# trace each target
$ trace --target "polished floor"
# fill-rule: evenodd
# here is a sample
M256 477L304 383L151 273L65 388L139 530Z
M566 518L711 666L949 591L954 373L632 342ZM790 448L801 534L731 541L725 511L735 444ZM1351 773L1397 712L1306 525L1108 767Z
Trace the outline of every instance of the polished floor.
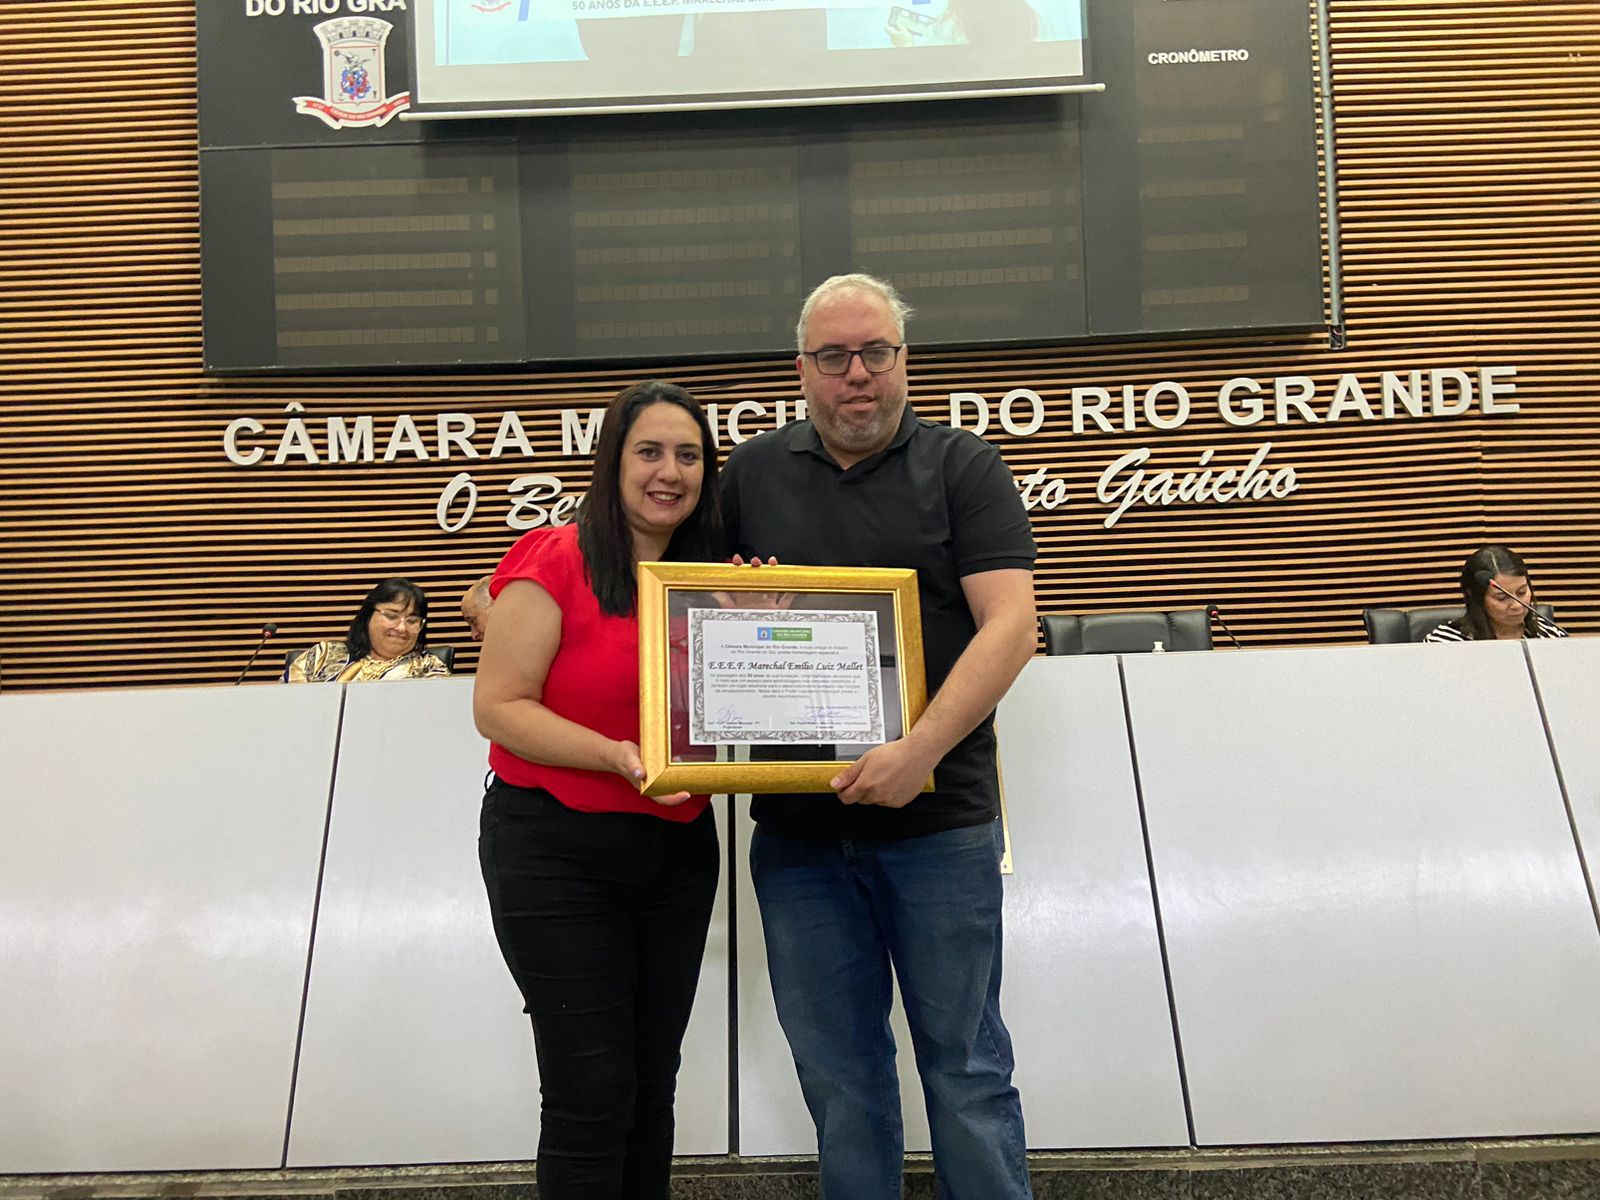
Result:
M1346 1146L1034 1155L1031 1161L1037 1200L1591 1200L1600 1197L1600 1137ZM538 1200L534 1167L524 1163L320 1170L112 1175L0 1176L0 1200L312 1200ZM674 1175L673 1200L810 1200L817 1195L814 1163L804 1159L693 1158L680 1160ZM926 1157L916 1156L907 1164L906 1200L933 1200L932 1175Z

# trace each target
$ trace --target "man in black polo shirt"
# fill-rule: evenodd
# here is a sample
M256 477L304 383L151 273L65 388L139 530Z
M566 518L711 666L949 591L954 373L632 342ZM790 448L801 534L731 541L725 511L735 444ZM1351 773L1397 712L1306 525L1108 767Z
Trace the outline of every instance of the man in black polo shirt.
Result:
M905 305L889 285L862 274L828 279L809 296L799 319L797 367L810 418L761 435L733 450L720 479L734 550L790 564L914 567L918 572L929 706L910 734L863 754L832 781L837 794L756 796L751 860L777 1008L818 1133L823 1200L899 1200L903 1163L900 1099L890 1027L891 965L903 999L925 1094L940 1192L952 1200L1011 1200L1030 1196L1020 1100L1011 1080L1013 1053L999 1010L1001 935L1000 840L992 710L1035 649L1034 544L1013 477L995 449L970 433L918 420L907 403ZM931 771L936 790L918 792Z

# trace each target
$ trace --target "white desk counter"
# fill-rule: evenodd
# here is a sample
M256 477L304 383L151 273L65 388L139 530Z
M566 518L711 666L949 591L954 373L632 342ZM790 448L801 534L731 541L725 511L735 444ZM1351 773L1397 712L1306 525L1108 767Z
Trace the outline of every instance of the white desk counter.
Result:
M1300 1141L1552 1134L1600 1130L1600 938L1578 842L1600 855L1600 640L1513 645L1364 647L1034 660L1000 708L1001 753L1016 872L1007 882L1006 992L1031 1145L1034 1149ZM218 688L6 695L0 710L0 1173L382 1164L530 1158L537 1140L537 1077L528 1022L493 941L474 850L485 747L470 725L468 679L391 685ZM679 1084L679 1154L806 1154L815 1148L766 986L758 917L744 864L748 805L717 801L729 857ZM928 1144L907 1046L903 1055L909 1146Z

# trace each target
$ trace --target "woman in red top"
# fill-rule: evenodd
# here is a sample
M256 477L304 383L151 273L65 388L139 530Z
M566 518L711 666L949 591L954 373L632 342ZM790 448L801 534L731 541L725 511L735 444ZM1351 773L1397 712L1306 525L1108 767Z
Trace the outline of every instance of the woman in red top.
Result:
M484 798L479 849L497 939L532 1017L542 1093L537 1185L544 1198L667 1198L673 1139L673 1100L680 1049L697 984L721 859L708 796L683 794L655 799L640 794L638 654L634 569L639 560L720 560L724 552L716 489L716 452L705 416L689 392L652 380L625 390L607 407L590 486L573 526L529 532L505 555L489 587L494 597L473 695L476 726L491 742L492 782Z

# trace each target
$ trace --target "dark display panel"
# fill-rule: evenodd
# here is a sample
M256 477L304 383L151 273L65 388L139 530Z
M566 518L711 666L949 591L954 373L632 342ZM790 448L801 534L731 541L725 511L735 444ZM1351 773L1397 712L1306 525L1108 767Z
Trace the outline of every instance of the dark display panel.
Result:
M1084 285L1082 187L1077 99L1016 106L1008 110L962 109L958 128L935 112L908 111L900 122L856 129L845 142L850 267L896 281L917 307L916 335L919 343L1051 339L1087 334ZM987 339L972 339L973 329L992 331Z
M1276 51L1306 34L1303 5L1139 0L1122 8L1120 20L1102 22L1101 52L1131 70L1125 89L1084 105L1085 157L1094 164L1094 184L1084 190L1089 227L1088 270L1095 286L1091 325L1098 332L1211 330L1269 325L1317 325L1322 318L1317 168L1309 47L1294 54Z
M614 137L568 147L571 246L570 355L587 358L682 355L686 346L715 346L719 352L764 352L786 340L785 323L792 324L801 265L801 212L796 190L800 153L793 140L701 135L674 139Z
M973 345L1320 326L1323 308L1310 38L1304 9L1238 0L1107 0L1090 8L1104 93L1083 96L510 122L403 123L404 81L377 68L404 63L405 23L373 17L242 16L250 0L201 5L202 209L206 366L221 371L719 357L786 352L801 296L827 274L866 269L897 282L918 310L917 343ZM224 72L252 37L251 93ZM283 76L272 91L262 82L265 48Z
M518 163L512 156L465 147L367 146L357 153L307 146L221 155L204 164L202 206L230 231L221 256L208 244L209 264L203 291L208 348L251 364L306 368L354 362L407 365L523 359L528 356ZM257 319L234 319L249 310Z

